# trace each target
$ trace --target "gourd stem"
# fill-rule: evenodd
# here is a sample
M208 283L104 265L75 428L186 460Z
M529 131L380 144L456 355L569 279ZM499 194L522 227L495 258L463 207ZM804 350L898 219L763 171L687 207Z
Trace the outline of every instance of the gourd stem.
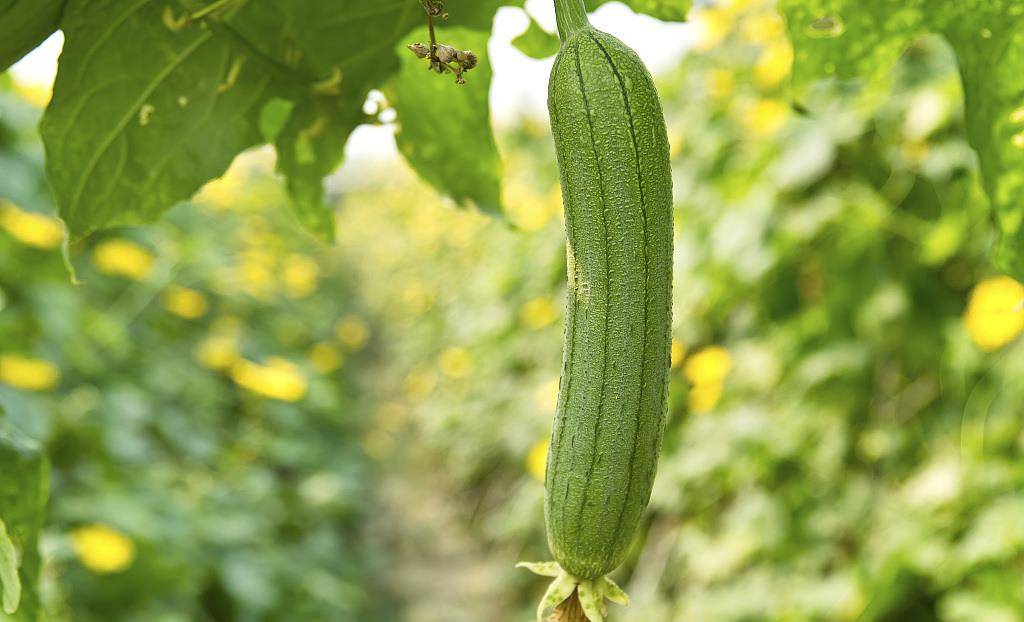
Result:
M559 35L562 41L566 40L578 31L589 26L590 24L584 3L584 0L554 0L557 24Z

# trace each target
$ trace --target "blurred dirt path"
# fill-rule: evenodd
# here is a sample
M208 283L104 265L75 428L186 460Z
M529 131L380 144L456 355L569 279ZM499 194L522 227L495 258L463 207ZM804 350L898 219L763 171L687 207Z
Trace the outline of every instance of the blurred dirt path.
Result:
M442 475L421 471L416 474L401 468L385 477L379 490L379 502L383 505L382 520L375 530L392 552L391 588L404 605L404 615L399 622L502 622L515 620L510 608L514 603L510 591L501 587L507 584L509 572L507 560L495 560L463 529L467 519L460 515L459 494Z

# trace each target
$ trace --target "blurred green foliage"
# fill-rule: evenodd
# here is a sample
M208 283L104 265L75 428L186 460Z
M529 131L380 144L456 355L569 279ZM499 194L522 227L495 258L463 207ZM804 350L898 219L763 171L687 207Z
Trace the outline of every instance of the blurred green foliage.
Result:
M248 175L244 161L228 186L209 188L202 206L183 206L163 224L144 229L111 231L74 246L70 251L81 285L72 285L55 241L44 234L47 222L13 218L7 203L0 240L0 399L13 426L44 442L53 463L53 486L45 541L48 620L388 620L390 602L375 574L386 559L368 554L372 476L359 443L367 402L354 388L356 374L373 356L372 319L365 316L347 268L326 250L315 258L307 252L312 243L277 206L283 201L279 184L264 174ZM3 91L3 158L27 166L3 169L3 189L26 212L50 207L34 190L42 186L38 142L29 133L39 114ZM229 196L246 210L242 213L222 203Z
M546 125L530 120L499 139L505 160L506 223L451 209L397 162L358 162L339 180L338 245L318 247L274 206L285 201L261 151L245 158L224 178L158 226L107 232L69 249L83 285L70 286L58 249L38 230L34 248L9 216L0 235L0 321L0 400L14 426L45 443L53 463L53 492L44 541L44 598L53 620L527 620L543 585L511 564L546 557L539 461L548 435L559 371L565 264L557 174ZM674 352L669 429L648 520L617 577L633 598L630 608L612 610L616 621L1024 621L1022 412L1024 352L1020 344L980 341L963 320L972 289L986 278L993 229L964 127L959 80L950 50L935 38L918 40L884 82L868 87L819 82L809 93L813 116L787 105L788 48L779 15L759 2L694 12L698 49L660 81L673 149L677 204ZM0 190L24 212L48 213L31 108L4 93L0 159ZM998 321L1016 322L1021 310L1008 307Z

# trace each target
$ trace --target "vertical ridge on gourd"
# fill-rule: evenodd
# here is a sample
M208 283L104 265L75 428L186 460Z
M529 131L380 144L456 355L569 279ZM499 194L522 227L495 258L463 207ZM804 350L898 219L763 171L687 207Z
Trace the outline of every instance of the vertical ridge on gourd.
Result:
M556 1L562 46L554 65L549 86L549 108L561 176L567 238L568 290L562 379L547 466L545 508L549 545L562 570L579 579L598 580L622 562L650 495L665 420L670 349L672 242L671 174L663 113L653 82L638 55L617 39L588 25L580 0Z

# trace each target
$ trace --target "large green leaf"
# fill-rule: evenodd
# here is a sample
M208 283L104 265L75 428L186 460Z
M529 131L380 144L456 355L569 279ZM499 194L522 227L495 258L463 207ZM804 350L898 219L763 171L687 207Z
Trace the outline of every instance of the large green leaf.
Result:
M0 580L3 592L2 607L15 621L34 622L40 619L38 583L40 568L38 541L48 495L48 465L37 444L24 437L3 420L0 412L0 482L0 545ZM10 552L15 552L14 565L17 569L18 581L12 582L9 573L11 569Z
M392 0L371 4L356 2L326 3L315 0L294 0L280 3L249 3L229 20L229 25L272 62L294 73L311 86L306 92L292 90L288 95L298 102L290 118L274 143L279 155L277 168L284 175L298 218L311 230L327 240L333 237L333 211L324 202L322 179L340 165L348 137L363 118L361 107L370 88L397 70L398 60L393 51L394 44L412 27L424 19L418 2Z
M65 2L65 0L0 0L0 71L4 70L38 45L57 29Z
M514 46L529 57L537 59L542 59L556 55L560 48L560 42L556 34L545 30L531 17L527 29L512 41Z
M487 97L480 89L490 81L486 57L487 34L498 6L522 6L522 0L447 0L448 21L438 24L439 40L461 49L474 49L483 61L464 93L424 71L406 79L414 59L403 47L424 34L409 33L426 22L420 4L414 0L345 1L291 0L270 3L240 0L222 5L198 0L69 0L61 25L67 37L53 96L41 127L47 151L47 171L61 214L74 238L106 226L150 221L224 172L237 153L265 141L269 118L279 156L278 168L284 176L299 220L324 238L332 237L334 213L324 202L322 179L340 164L350 132L366 118L361 109L370 90L382 86L402 68L397 92L404 103L419 95L458 101L458 114L439 126L439 110L403 108L401 150L426 179L457 201L472 200L487 209L498 209L497 157L487 117ZM629 5L666 19L683 19L688 2L633 0ZM439 170L437 161L465 162L467 153L482 156L463 167L479 178Z
M814 80L825 77L874 79L886 72L915 38L930 33L941 35L951 44L959 63L965 96L965 111L969 142L978 153L984 186L1003 236L992 259L998 267L1020 278L1024 276L1024 121L1024 4L1013 0L974 0L959 2L930 2L919 0L895 3L887 0L780 0L794 47L793 77L797 96Z
M261 142L258 124L259 110L272 89L272 76L203 27L175 22L175 8L161 1L70 0L62 24L66 39L51 103L40 126L47 152L47 170L60 212L74 237L104 226L153 220L175 203L188 198L207 181L222 174L237 153Z
M684 21L692 3L690 0L620 0L636 12L643 13L662 20L671 21ZM585 0L589 11L611 0Z
M501 160L491 131L489 101L491 70L487 56L481 57L476 68L466 74L466 84L458 85L450 74L442 76L429 74L424 62L410 54L403 56L402 70L392 81L388 94L398 114L399 130L396 136L398 148L418 174L436 187L444 188L456 203L474 203L481 211L500 212ZM448 29L453 41L459 41L468 49L486 50L487 34L465 29ZM426 37L425 29L416 34L421 40Z
M275 144L279 154L278 169L286 178L289 191L301 220L323 237L331 238L334 222L329 208L323 204L322 178L340 165L349 134L365 119L361 109L369 90L382 84L412 58L404 46L408 43L425 39L426 34L410 34L410 30L426 22L418 1L388 0L373 4L348 0L340 5L312 0L294 0L285 4L250 3L230 19L230 25L275 63L288 67L319 87L321 94L301 102ZM439 40L463 49L470 48L486 53L486 39L475 35L488 32L495 12L501 4L521 4L521 0L450 0L445 4L450 19L437 25ZM460 183L452 185L448 177L436 176L428 179L441 192L459 199L463 191ZM472 140L493 143L489 126L474 125L481 133ZM473 32L476 47L461 39L460 32ZM418 80L429 83L432 77L420 71ZM459 30L461 25L475 30ZM419 117L409 119L413 125Z

